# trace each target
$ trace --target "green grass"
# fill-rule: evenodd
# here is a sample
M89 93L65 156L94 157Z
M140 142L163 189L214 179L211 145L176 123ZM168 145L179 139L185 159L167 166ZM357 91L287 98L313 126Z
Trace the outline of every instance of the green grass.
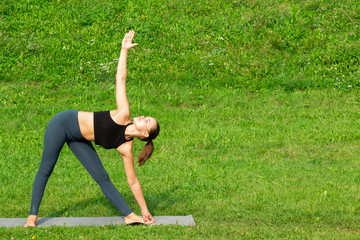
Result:
M148 81L159 83L175 82L200 87L206 86L244 88L253 90L276 89L292 90L319 87L350 89L360 85L359 58L360 54L359 43L360 6L357 1L268 1L256 0L240 1L236 0L200 1L177 0L173 1L102 1L85 0L81 1L5 1L1 6L2 19L1 23L0 50L1 76L4 80L34 82L45 81L52 87L71 81L86 83L104 81L115 74L114 59L118 57L122 37L127 30L134 29L137 33L135 40L140 44L130 60L136 64L131 65L130 72L139 84Z
M251 93L236 90L196 89L174 85L152 88L133 86L130 82L128 90L134 115L149 111L160 120L162 131L155 143L156 150L151 160L143 167L136 167L151 212L155 215L180 215L193 214L198 225L194 227L175 227L127 228L123 227L89 228L53 228L46 233L42 230L0 229L7 236L25 237L27 233L45 237L72 238L83 234L88 238L110 238L114 235L132 238L170 238L174 235L180 238L236 238L241 237L250 238L354 238L359 237L360 225L359 190L360 178L359 171L359 92L340 92L336 90L325 90L261 93ZM81 95L68 97L70 93L79 91L66 85L51 94L43 104L25 94L14 97L14 92L35 93L40 96L49 90L42 86L19 86L6 83L1 86L1 94L7 101L2 110L1 131L1 194L1 217L26 217L29 205L32 184L41 156L42 135L47 121L64 106L87 110L93 108L91 101L80 101ZM47 187L40 211L40 216L109 216L120 214L105 198L98 187L69 150L65 147ZM97 148L106 168L115 184L135 211L139 210L127 185L119 153ZM103 96L112 85L101 84L87 88L87 92L96 92L95 98L104 99L102 108L107 109L114 107L113 90ZM136 140L135 154L139 153L141 146Z
M359 39L360 5L356 2L304 1L300 2L286 1L98 1L6 1L1 5L0 38L0 116L0 217L26 217L29 210L32 183L41 159L43 133L47 123L54 114L66 109L97 111L116 108L114 79L121 40L126 30L134 29L140 46L130 51L128 64L129 72L127 87L132 116L149 115L158 118L162 131L155 143L154 155L144 167L135 167L152 215L193 215L197 224L193 227L169 226L135 227L118 226L96 227L55 227L43 229L0 228L0 238L29 239L116 239L123 238L192 239L358 239L360 235L360 154ZM39 214L43 216L112 216L120 214L103 195L98 187L66 145L47 186ZM127 185L121 158L117 152L96 148L112 180L134 211L141 213ZM135 156L140 152L143 143L135 141Z

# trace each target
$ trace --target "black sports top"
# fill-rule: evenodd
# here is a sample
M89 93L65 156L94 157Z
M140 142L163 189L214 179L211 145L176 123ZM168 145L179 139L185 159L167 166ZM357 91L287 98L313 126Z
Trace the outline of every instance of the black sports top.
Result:
M119 147L122 144L128 141L130 141L133 139L127 140L125 137L125 131L126 127L132 123L125 125L120 125L113 121L110 115L110 111L104 111L100 112L94 112L94 128L95 144L100 145L106 149L110 149Z

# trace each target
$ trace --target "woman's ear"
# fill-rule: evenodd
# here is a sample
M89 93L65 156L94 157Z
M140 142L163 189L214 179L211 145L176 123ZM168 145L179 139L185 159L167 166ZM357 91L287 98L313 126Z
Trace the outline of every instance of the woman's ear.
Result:
M144 138L148 138L149 137L149 133L147 132L143 132L142 135Z

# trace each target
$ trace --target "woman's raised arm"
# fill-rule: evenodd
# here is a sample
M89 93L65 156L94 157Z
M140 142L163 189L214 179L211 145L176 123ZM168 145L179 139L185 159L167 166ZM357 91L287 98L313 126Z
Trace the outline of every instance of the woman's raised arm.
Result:
M124 39L123 37L121 52L118 64L116 78L116 99L117 107L118 111L122 112L122 114L130 115L129 105L126 93L126 89L127 67L127 58L128 50L133 47L139 45L136 43L132 43L132 40L134 36L135 32L133 30L127 33L126 33Z

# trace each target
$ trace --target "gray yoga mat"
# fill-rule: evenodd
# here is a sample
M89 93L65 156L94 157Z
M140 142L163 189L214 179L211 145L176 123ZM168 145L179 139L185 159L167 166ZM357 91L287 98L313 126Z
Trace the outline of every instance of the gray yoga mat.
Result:
M37 227L60 226L100 226L109 225L124 224L124 217L116 216L114 217L55 217L39 218L37 221ZM195 226L195 222L191 214L186 216L154 216L155 223L152 225L170 225L168 224L187 226ZM25 224L27 219L25 218L0 218L0 227L14 227Z

